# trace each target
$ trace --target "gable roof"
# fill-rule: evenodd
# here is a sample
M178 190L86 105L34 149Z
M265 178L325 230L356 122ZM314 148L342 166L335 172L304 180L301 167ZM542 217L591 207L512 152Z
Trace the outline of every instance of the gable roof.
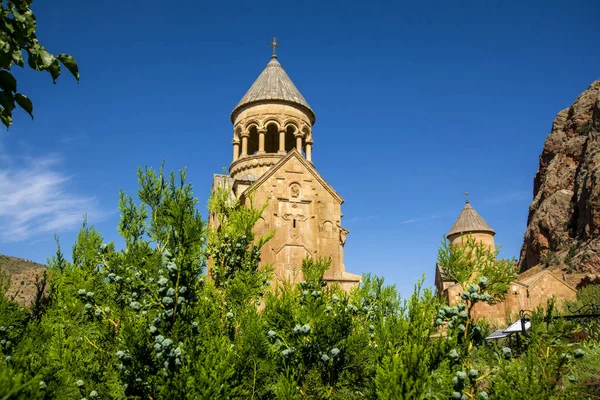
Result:
M534 287L541 282L544 277L548 275L564 285L574 292L577 290L558 277L550 271L546 269L523 279L518 279L522 277L520 276L518 277L516 282L518 282L530 288Z
M451 285L444 289L444 291L447 291L452 288L456 286L460 286L461 284L457 282L446 280L441 281L444 282L453 282ZM518 285L523 287L528 288L529 286L522 282L517 280L515 280L510 282L510 285Z
M282 101L299 105L307 111L314 123L316 117L314 112L289 77L277 59L277 55L273 55L270 61L240 101L235 107L231 115L232 123L235 113L242 107L256 102L273 101Z
M495 232L479 214L473 208L468 201L467 201L459 216L450 230L447 236L460 233L477 232L486 232L495 235Z
M300 153L295 148L290 151L273 166L253 183L250 187L243 192L241 196L247 196L250 194L260 186L291 159L296 158L327 191L341 204L345 201L341 197L329 184L329 183L322 178L311 163L304 159Z

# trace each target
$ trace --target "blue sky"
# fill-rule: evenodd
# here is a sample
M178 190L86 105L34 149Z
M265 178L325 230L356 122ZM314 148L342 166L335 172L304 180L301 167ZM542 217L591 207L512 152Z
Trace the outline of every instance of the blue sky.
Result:
M20 90L34 101L35 121L18 111L12 129L0 132L0 253L44 262L56 249L51 235L58 232L64 249L70 249L84 213L108 240L116 240L118 189L135 194L138 165L159 166L163 158L169 170L186 167L204 212L213 173L218 173L230 163L232 129L228 115L270 59L270 48L265 44L276 34L281 45L278 59L316 113L313 160L318 170L345 199L343 225L350 230L345 258L348 271L383 275L406 295L423 272L432 284L437 248L463 207L465 190L469 190L472 205L494 229L504 257L517 257L521 246L538 158L556 113L565 108L600 75L598 2L509 2L495 1L355 2L341 1L265 2L124 1L120 2L37 1L32 7L38 18L38 37L51 53L70 52L81 65L80 85L65 73L54 86L48 75L16 69Z

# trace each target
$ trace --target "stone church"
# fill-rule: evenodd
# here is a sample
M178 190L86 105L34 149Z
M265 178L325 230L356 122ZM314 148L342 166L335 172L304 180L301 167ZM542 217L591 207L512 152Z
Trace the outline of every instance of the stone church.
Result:
M302 280L301 263L306 254L315 257L329 256L332 260L331 266L325 275L325 281L338 283L347 290L360 282L360 276L346 271L344 263L344 245L349 231L342 227L341 197L327 181L319 174L313 162L313 128L316 118L315 113L284 70L275 53L277 44L273 42L273 55L263 71L232 111L233 137L232 142L233 154L228 175L214 175L212 188L225 187L231 190L230 198L239 200L241 205L269 203L255 227L255 233L261 236L275 229L275 236L262 247L261 265L272 264L275 268L276 279L298 281ZM209 223L216 223L212 218Z
M576 290L566 282L559 270L552 270L538 266L519 275L509 286L509 290L504 301L493 305L481 302L475 304L472 310L472 316L477 319L484 317L493 324L498 325L513 321L518 317L520 310L533 310L539 306L545 306L549 297L554 297L559 305L563 300L576 300ZM475 210L467 200L463 209L447 235L451 246L461 245L466 236L470 235L477 241L493 249L495 248L495 232L488 224ZM435 280L436 291L448 305L452 306L461 301L460 295L463 291L461 285L446 278L442 267L436 263Z

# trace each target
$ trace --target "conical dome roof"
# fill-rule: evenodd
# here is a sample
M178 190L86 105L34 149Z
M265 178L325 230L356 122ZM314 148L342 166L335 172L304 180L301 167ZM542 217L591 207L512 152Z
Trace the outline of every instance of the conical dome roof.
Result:
M468 201L467 201L462 211L449 232L447 236L461 233L478 232L486 232L495 235L495 232L477 212L473 208Z
M235 113L242 107L256 102L271 101L283 101L293 103L300 106L306 110L313 122L316 118L314 112L293 83L278 61L276 55L273 55L270 61L262 72L234 109L231 116L233 121Z

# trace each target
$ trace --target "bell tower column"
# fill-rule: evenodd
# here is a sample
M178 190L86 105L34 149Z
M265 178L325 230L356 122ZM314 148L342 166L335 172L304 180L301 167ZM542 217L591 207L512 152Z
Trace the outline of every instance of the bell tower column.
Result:
M258 129L259 139L259 146L257 154L264 154L265 152L265 138L266 130L264 129L260 129L259 131Z
M306 143L305 151L306 153L306 157L307 161L312 162L312 147L313 143L314 142L310 141Z
M285 133L286 133L285 129L281 129L279 132L279 149L278 153L280 154L284 154L286 153L285 148Z
M249 134L247 132L243 132L245 133L242 133L242 149L240 157L245 157L249 154L247 154L248 142L248 138Z
M302 135L300 134L296 136L296 149L301 155L302 151Z
M238 139L234 139L232 142L233 146L233 160L234 162L238 160L239 156L239 141Z

